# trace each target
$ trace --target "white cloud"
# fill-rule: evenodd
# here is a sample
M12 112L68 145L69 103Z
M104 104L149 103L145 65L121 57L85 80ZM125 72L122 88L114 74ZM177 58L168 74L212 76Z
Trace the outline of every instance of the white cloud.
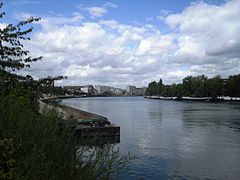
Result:
M202 65L203 69L209 66L207 74L211 74L210 71L213 71L210 65L214 64L214 68L219 68L229 60L229 58L236 58L240 60L240 36L239 38L240 23L239 18L240 20L240 1L228 1L224 4L219 6L215 5L210 5L203 2L193 4L185 9L185 10L178 14L170 14L165 18L165 22L172 28L177 31L176 36L177 43L178 47L172 59L175 62L192 65ZM239 69L234 73L239 73L240 69ZM232 70L228 69L230 71Z
M107 8L109 7L111 8L115 8L119 7L115 4L111 2L108 2L103 5L103 6Z
M114 4L110 2L105 3L103 6L84 7L82 4L82 6L78 6L78 7L80 10L81 12L81 10L86 11L90 14L92 18L101 17L105 15L108 11L107 9L110 8L117 8L117 5Z
M173 48L174 48L173 39L174 38L170 35L163 35L157 34L159 35L154 34L152 37L148 37L141 40L140 44L137 51L139 55L163 55L163 53L167 53L169 51Z
M77 12L68 17L59 15L48 17L44 17L41 23L42 29L34 34L31 41L26 45L35 56L43 55L45 59L32 65L32 69L25 69L26 73L31 73L35 76L42 77L49 75L64 75L68 76L68 80L61 83L66 84L98 84L113 85L123 87L129 84L134 84L140 86L147 85L148 82L162 78L166 83L180 82L185 76L192 75L205 74L209 76L213 76L217 74L224 76L240 73L240 38L239 34L240 30L240 1L228 1L220 6L214 5L210 5L202 2L193 4L177 14L172 14L167 11L162 11L163 19L169 27L169 33L162 33L157 25L149 24L141 26L125 24L112 19L90 21L83 17L81 13ZM97 8L91 15L95 17L100 17L107 13L107 8L116 6L109 3Z
M101 7L91 7L87 9L91 16L94 17L100 17L104 15L106 12L107 14L107 10L105 8Z
M161 9L160 11L160 15L156 17L158 19L162 21L164 21L167 15L168 16L169 15L171 11L165 9Z
M8 25L5 23L0 23L0 29L2 29L6 27Z
M65 16L61 14L57 14L53 12L50 13L53 15L47 16L42 16L40 21L34 23L40 24L42 27L44 31L51 31L52 29L61 27L64 25L70 25L68 24L75 25L79 25L84 20L84 16L79 12L74 12L69 16ZM17 13L14 15L16 19L20 20L25 20L29 18L30 17L38 17L33 14L22 12L18 13Z
M130 77L132 81L139 80L139 76L147 69L158 70L150 67L159 63L159 53L156 53L157 49L166 49L170 40L167 36L161 36L159 31L154 33L154 26L138 27L121 24L115 21L106 22L102 22L95 23L86 22L76 26L66 25L60 28L55 28L42 32L37 33L32 37L32 41L27 44L34 54L44 54L45 60L32 65L31 71L35 72L43 69L47 66L45 74L51 73L51 75L56 75L61 74L69 76L71 80L74 76L77 82L87 84L90 78L96 84L100 84L104 81L108 83L116 80L126 84ZM144 39L151 41L153 49L139 55L138 51L138 47ZM149 40L146 34L151 34L151 38ZM157 40L161 41L154 45ZM105 25L110 25L107 29Z

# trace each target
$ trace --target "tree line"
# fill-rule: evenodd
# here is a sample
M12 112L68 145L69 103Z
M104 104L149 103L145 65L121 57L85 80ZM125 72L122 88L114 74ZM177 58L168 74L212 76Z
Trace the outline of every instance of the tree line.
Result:
M179 97L179 98L184 96L197 97L210 97L215 98L221 96L240 97L240 74L236 75L232 75L227 78L222 78L222 77L218 75L212 78L208 78L208 77L204 75L194 76L189 76L185 77L182 81L182 83L169 85L164 85L161 78L158 82L154 81L149 83L146 91L146 95L154 95L168 97Z

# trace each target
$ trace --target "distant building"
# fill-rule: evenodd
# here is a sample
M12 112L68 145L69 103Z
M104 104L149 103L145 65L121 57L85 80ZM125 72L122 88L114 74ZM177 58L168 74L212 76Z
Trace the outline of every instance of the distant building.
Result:
M81 87L81 91L85 93L85 94L94 95L96 91L95 90L93 86L91 85L88 85Z
M88 85L84 86L65 86L63 87L66 93L69 94L82 95L80 94L97 95L133 95L140 96L144 94L146 90L146 87L140 88L135 87L137 86L127 86L127 89L125 90L120 88L116 88L108 86L106 86L96 85L95 88L91 85Z
M137 95L141 96L145 94L147 88L145 87L141 88L136 88L136 95Z
M129 85L129 87L128 85L126 89L127 95L133 95L140 96L144 95L146 91L146 87L140 88L136 88L136 86Z
M145 95L147 88L148 87L144 87L142 88L143 90L143 95Z
M66 86L62 87L69 93L74 94L84 94L95 95L96 93L96 91L92 85L88 85L84 86Z
M97 92L97 94L110 94L111 92L111 87L107 86L96 85L95 88Z
M64 90L68 92L66 93L77 94L83 94L82 90L80 89L84 86L63 86Z
M136 86L134 86L128 85L126 89L127 95L136 95Z
M120 88L111 88L110 93L113 95L124 95L125 92L126 91Z
M145 94L143 92L143 88L136 88L136 95L140 95L138 96Z

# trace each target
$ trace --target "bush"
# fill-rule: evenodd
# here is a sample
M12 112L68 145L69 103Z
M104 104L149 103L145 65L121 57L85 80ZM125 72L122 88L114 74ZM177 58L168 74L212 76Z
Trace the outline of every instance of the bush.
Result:
M31 102L26 98L22 96L18 96L10 93L0 104L0 159L0 179L106 179L112 176L117 176L119 171L125 167L130 157L131 156L121 156L118 149L115 148L114 145L107 145L99 147L95 146L90 147L77 145L74 136L74 132L72 128L68 128L61 125L65 124L62 119L56 112L52 111L39 115L34 113L30 106Z
M73 178L75 174L75 150L73 134L72 129L64 128L60 130L59 125L61 118L54 112L47 112L44 114L39 116L32 112L31 108L29 106L30 102L26 98L13 95L8 95L0 105L0 118L1 116L0 124L1 160L1 165L0 170L2 178L11 179L11 177L23 179L27 178L42 179L64 179Z

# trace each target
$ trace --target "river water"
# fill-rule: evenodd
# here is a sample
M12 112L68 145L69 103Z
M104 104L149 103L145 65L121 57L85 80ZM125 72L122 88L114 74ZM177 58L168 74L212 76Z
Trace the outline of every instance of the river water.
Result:
M111 122L121 126L121 141L118 145L123 153L129 152L137 157L130 165L127 172L119 176L123 179L135 179L139 178L150 179L240 179L240 104L218 103L190 102L166 101L145 99L142 97L93 97L89 98L69 99L62 100L64 104L68 105L108 117Z

